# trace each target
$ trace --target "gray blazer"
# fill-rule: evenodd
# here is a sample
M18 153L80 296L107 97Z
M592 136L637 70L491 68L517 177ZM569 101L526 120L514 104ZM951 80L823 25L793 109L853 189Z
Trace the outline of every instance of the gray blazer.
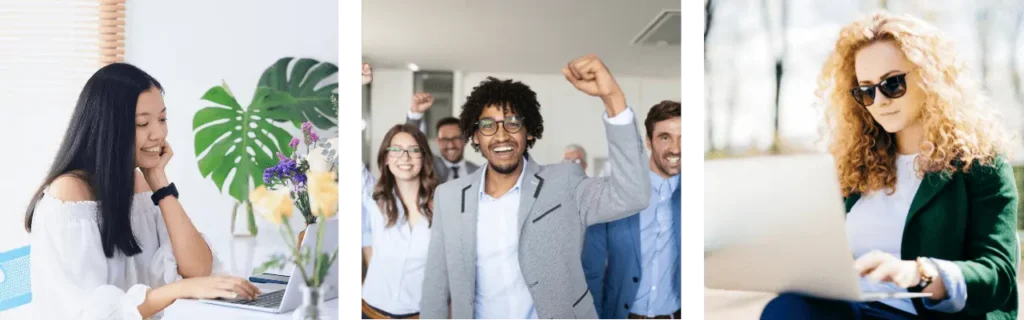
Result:
M446 166L442 157L435 155L433 161L434 170L440 184L447 182L448 177L450 173L450 168ZM407 117L406 124L415 126L423 132L422 119L412 119ZM465 162L466 170L471 176L480 166L467 160Z
M581 254L587 226L619 219L636 213L647 207L651 191L645 151L635 121L628 125L605 125L612 165L615 169L610 177L588 178L580 166L572 164L540 165L531 158L525 169L518 219L520 233L519 250L520 267L540 318L596 318L597 315L581 264ZM421 318L449 318L474 318L474 308L478 201L482 169L472 174L439 186L435 192L432 231L424 277L421 310Z

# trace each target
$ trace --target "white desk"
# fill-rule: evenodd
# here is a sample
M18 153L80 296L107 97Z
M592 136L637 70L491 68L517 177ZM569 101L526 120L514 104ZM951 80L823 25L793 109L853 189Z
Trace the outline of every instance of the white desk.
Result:
M268 313L237 308L214 305L195 300L178 300L164 311L163 320L186 320L209 319L267 319L288 320L292 319L292 312L279 314ZM338 299L334 299L325 302L324 310L328 319L339 319L338 306Z
M246 278L252 274L255 267L268 260L273 253L285 253L288 249L276 226L259 224L260 232L257 237L232 237L225 232L207 236L218 257L230 274ZM209 304L196 300L180 299L164 310L163 320L232 319L292 319L292 312L280 314L269 313ZM338 299L333 299L325 302L324 310L329 318L337 319L339 315L338 310ZM290 264L284 271L272 270L267 272L278 273L288 275L293 268ZM273 284L256 284L265 292ZM299 223L293 223L292 226L301 226L301 219Z

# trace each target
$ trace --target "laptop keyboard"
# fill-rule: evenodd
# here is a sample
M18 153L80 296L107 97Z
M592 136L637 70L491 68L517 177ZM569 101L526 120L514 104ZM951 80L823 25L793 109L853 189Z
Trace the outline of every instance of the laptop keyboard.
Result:
M241 299L217 299L219 300L235 304L245 305L266 308L278 308L280 305L284 296L285 290L279 290L277 291L260 295L255 300Z

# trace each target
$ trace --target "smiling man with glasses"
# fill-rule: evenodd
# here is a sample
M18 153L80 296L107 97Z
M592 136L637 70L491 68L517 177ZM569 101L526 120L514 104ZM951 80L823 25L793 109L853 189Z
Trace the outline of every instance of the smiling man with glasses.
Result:
M439 120L436 125L437 134L436 141L440 156L435 156L434 162L435 172L440 183L466 176L478 170L480 166L463 158L465 142L459 124L459 119L452 117L446 117ZM419 128L425 113L434 104L434 97L428 93L417 93L413 95L411 107L407 117L407 123Z
M627 217L646 207L650 196L650 178L645 165L647 159L632 109L627 108L624 94L602 61L595 56L589 55L572 61L563 70L566 79L582 92L602 99L605 109L604 122L611 160L617 169L611 177L589 179L577 164L540 165L527 152L541 137L545 128L536 93L521 82L488 78L473 89L462 109L460 118L461 136L488 160L483 169L438 187L435 194L433 227L425 267L421 311L422 318L596 318L597 314L582 268L581 255L586 226Z

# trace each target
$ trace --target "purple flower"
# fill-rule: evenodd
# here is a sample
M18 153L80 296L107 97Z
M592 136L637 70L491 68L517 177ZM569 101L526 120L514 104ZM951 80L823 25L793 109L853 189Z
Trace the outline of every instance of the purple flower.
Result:
M315 143L316 142L320 139L319 138L316 132L312 131L311 131L309 135L310 137L311 143Z
M313 126L311 122L307 121L302 124L302 132L305 136L306 135L312 130Z
M290 141L289 146L290 148L295 149L298 145L300 143L300 139L296 138L294 138Z
M287 159L283 153L279 152L277 153L278 159L281 161L285 161L283 160Z
M307 177L305 173L300 173L296 175L295 176L295 181L300 185L305 185L307 181Z
M270 167L272 168L267 168L264 172L263 176L263 180L265 184L270 185L271 184L271 180L274 176L274 167Z

